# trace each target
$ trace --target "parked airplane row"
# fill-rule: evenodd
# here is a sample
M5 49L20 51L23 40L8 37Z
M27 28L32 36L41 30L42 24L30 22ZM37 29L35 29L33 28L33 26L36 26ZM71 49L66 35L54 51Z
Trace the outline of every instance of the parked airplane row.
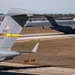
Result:
M27 26L43 26L50 25L50 28L53 29L57 30L66 34L75 34L75 21L71 20L65 21L61 20L57 21L51 16L46 15L45 17L49 20L47 21L35 21L29 22L29 21L24 25Z
M28 20L25 25L25 26L29 27L36 26L47 26L48 25L49 27L50 23L48 20L44 20L43 22L43 20L39 21L38 20L36 21L32 21L34 20L30 21ZM54 20L58 23L57 24L65 25L74 26L75 24L75 20Z
M29 22L29 20L26 24L26 26L41 26L50 25L50 28L53 29L57 30L66 34L75 34L75 21L71 20L65 20L67 21L63 20L55 20L52 16L46 15L44 16L49 20L47 21L35 21ZM61 25L60 26L60 24L61 24Z

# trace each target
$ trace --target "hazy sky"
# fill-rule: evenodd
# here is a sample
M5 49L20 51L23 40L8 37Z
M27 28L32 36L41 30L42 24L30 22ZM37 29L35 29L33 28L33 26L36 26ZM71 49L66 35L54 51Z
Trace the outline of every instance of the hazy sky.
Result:
M0 0L0 12L6 12L8 9L13 8L20 8L29 10L35 13L51 13L49 14L54 13L75 13L75 0Z

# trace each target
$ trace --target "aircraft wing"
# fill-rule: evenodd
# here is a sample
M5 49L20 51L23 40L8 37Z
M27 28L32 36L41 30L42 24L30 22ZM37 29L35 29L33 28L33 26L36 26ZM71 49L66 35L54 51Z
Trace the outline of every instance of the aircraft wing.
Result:
M13 50L21 53L35 53L37 51L39 44L38 42L32 50Z

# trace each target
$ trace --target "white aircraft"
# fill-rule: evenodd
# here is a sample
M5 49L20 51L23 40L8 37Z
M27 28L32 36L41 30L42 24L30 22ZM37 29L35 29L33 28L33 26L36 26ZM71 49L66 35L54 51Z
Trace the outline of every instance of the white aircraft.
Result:
M2 16L6 16L5 17L0 26L0 61L8 60L14 58L16 56L20 55L21 52L36 52L36 51L38 47L39 43L35 44L37 45L31 50L33 51L25 50L27 51L23 50L11 50L12 47L14 43L19 35L19 34L23 28L25 24L28 19L28 17L33 15L33 13L29 11L20 9L10 9L7 14L6 14Z
M51 25L49 21L47 20L43 21L27 21L25 25L25 26L29 27L36 26L50 26ZM54 20L59 24L64 25L68 25L71 26L69 25L74 26L75 24L75 20Z
M39 26L45 26L50 25L50 22L48 21L27 21L25 25L26 27Z

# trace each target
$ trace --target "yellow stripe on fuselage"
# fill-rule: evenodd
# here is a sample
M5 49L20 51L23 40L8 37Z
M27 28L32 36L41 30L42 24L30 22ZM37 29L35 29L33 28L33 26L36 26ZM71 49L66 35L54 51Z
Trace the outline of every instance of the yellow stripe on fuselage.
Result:
M15 34L10 33L6 34L2 34L5 36L10 37L18 37L19 35L20 34Z

